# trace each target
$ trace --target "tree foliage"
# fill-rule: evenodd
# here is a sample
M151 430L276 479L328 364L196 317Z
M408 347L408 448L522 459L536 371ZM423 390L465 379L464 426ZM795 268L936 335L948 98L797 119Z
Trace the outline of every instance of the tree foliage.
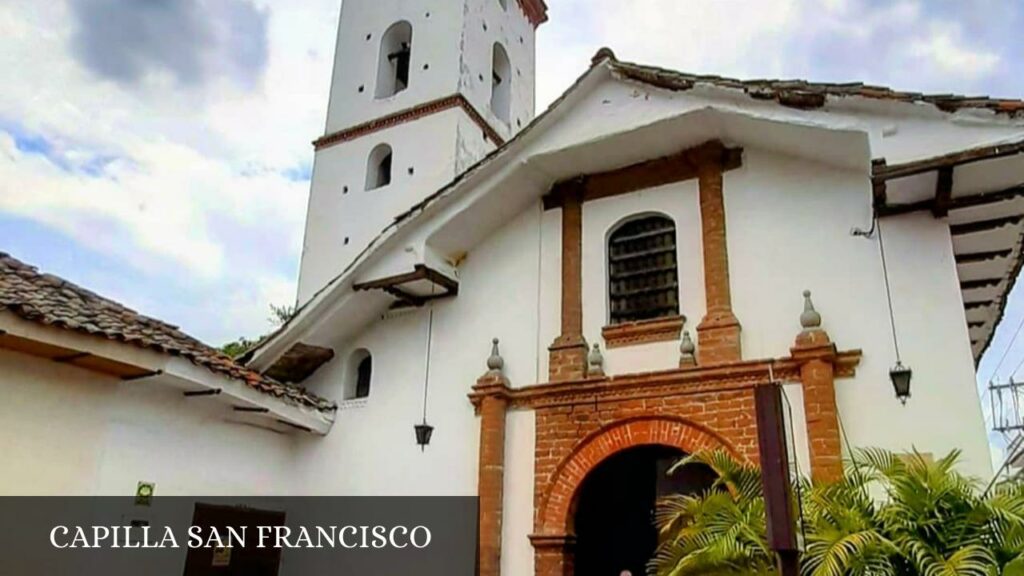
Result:
M805 576L1024 576L1024 487L1018 482L1000 484L984 493L978 483L956 471L959 451L934 461L916 452L903 457L880 449L858 450L847 465L844 477L835 483L802 484L803 549L802 572ZM720 477L713 488L698 496L673 496L660 503L657 520L663 541L650 565L651 573L660 576L681 576L691 574L774 574L774 559L765 541L765 511L757 469L734 461L722 451L690 455L676 466L697 462L709 465Z
M236 340L223 345L218 349L222 352L233 359L241 356L265 339L269 335L265 334L257 339L250 339L245 337L241 337ZM279 306L274 304L270 304L270 315L268 319L271 324L276 327L282 326L292 319L297 312L296 306Z
M241 338L223 345L218 349L224 354L233 359L240 357L256 345L259 342L242 337Z

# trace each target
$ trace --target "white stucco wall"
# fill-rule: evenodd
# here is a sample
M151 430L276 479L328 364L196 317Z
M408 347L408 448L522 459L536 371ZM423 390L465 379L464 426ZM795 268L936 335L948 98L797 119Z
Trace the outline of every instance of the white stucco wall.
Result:
M290 467L289 435L224 420L224 407L212 400L186 399L178 389L139 382L123 382L115 378L13 352L0 350L0 386L5 401L0 402L0 451L3 455L3 472L0 476L0 495L133 495L139 481L156 482L158 495L273 495L293 493L291 484L286 481Z
M317 151L316 155L306 222L298 295L298 303L304 303L346 267L358 254L400 214L456 177L456 168L466 166L482 157L492 146L483 139L482 134L460 109L452 109ZM393 151L391 184L380 188L366 191L366 174L371 151L380 144L387 144Z
M869 183L864 176L756 150L746 150L743 168L726 174L724 183L734 309L743 326L742 344L745 358L786 356L799 329L802 290L811 289L826 330L841 349L862 348L864 355L855 380L837 380L837 395L842 423L852 446L874 446L896 450L915 448L941 456L955 448L964 449L964 470L986 478L992 472L979 399L975 390L973 363L947 223L926 213L882 220L903 361L914 368L913 398L905 408L895 399L887 371L895 362L877 242L851 236L850 229L870 227Z
M504 500L502 568L502 573L512 575L533 574L533 548L527 536L533 533L534 511L534 454L536 438L535 429L535 412L528 410L510 412L507 417L506 427Z
M373 354L373 377L369 399L344 404L331 433L325 439L303 439L296 458L308 491L317 494L430 494L463 495L476 493L479 424L467 396L478 378L485 372L492 337L500 338L506 373L513 385L520 386L537 382L538 233L539 209L532 209L512 219L469 255L460 269L460 296L435 302L427 418L436 428L431 444L424 454L416 445L412 427L422 419L429 308L392 312L350 341L337 342L337 359L321 369L306 384L312 391L340 399L352 353L364 348Z

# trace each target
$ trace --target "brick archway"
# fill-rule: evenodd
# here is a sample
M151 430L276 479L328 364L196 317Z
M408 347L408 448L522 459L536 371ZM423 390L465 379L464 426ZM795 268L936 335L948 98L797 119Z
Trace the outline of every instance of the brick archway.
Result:
M609 457L630 448L647 445L661 445L677 448L688 454L705 449L724 449L737 458L745 459L728 441L704 427L684 419L670 416L649 416L616 421L585 437L553 472L542 495L537 518L536 533L538 537L572 535L572 505L583 481L594 468Z

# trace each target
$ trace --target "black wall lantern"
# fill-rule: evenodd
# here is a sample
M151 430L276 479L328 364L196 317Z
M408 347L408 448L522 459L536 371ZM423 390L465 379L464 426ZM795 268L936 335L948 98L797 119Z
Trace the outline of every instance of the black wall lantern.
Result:
M898 360L896 364L890 371L890 377L897 397L903 405L906 405L907 401L911 395L910 390L910 386L912 375L912 370L908 367L906 367Z
M425 451L425 447L430 443L434 428L434 427L428 424L424 418L423 424L414 425L417 444L421 447L421 451Z

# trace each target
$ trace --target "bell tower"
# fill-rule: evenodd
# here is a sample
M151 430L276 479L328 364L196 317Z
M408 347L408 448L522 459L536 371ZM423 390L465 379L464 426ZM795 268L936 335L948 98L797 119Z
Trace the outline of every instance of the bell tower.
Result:
M341 273L394 218L437 190L513 136L533 119L535 108L535 30L548 17L544 0L343 0L325 134L314 142L315 156L298 291L298 304L304 304L332 279Z

